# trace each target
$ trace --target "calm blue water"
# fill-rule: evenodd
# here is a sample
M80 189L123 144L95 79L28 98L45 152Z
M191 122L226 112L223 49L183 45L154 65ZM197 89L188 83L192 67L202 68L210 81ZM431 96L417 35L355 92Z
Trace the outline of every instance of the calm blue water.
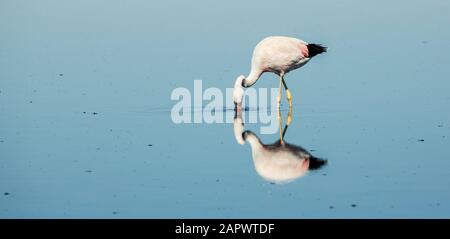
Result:
M249 1L197 2L175 1L3 1L0 6L0 218L446 218L450 217L450 60L449 1L284 1ZM170 99L171 91L179 86L193 90L194 79L202 79L204 88L215 87L223 90L233 86L236 76L249 73L252 48L263 38L271 35L285 35L327 45L330 51L315 58L303 68L287 75L286 79L294 96L293 120L285 137L286 141L313 151L314 155L328 159L326 166L290 183L280 185L267 182L258 175L253 164L250 146L236 144L232 124L173 124L169 111L176 102ZM267 73L254 87L278 87L277 76ZM267 145L279 139L279 132L271 135L258 135ZM245 124L246 128L259 134L259 124Z

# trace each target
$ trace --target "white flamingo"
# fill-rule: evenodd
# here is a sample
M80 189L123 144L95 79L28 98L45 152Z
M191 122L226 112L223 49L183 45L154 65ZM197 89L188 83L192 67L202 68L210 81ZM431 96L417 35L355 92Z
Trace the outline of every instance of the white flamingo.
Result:
M300 146L288 143L282 140L282 137L272 144L266 144L262 143L258 136L251 131L244 129L244 125L242 119L242 115L241 111L235 111L236 113L233 128L235 138L239 144L245 144L245 142L249 142L252 150L252 157L254 165L256 171L261 177L270 182L280 184L292 181L305 175L308 171L318 169L327 164L326 160L314 156L309 152ZM286 132L288 126L286 125L283 131L283 137Z
M264 39L258 43L254 50L253 54L250 74L246 77L242 75L237 78L234 86L233 97L234 102L239 109L241 105L244 93L243 87L251 87L260 77L263 72L272 72L280 76L279 90L277 98L278 107L279 109L281 98L281 84L283 84L286 91L286 95L289 102L290 107L292 107L292 96L288 88L284 79L285 74L304 65L313 57L321 53L326 52L327 48L318 44L309 44L302 40L290 37L280 36L272 36Z

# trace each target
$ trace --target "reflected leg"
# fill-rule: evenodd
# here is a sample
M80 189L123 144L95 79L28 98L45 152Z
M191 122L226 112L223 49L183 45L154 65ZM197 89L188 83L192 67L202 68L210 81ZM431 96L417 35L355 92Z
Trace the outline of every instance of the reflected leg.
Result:
M289 125L287 124L286 124L283 131L282 136L283 139L284 137Z
M289 126L291 124L292 120L292 105L289 109L288 115L287 117L286 126Z
M284 138L286 133L289 126L292 121L292 108L290 108L288 114L286 124L283 131L282 136L282 138Z
M282 121L280 108L278 108L277 111L277 118L279 125L280 136L280 140L281 144L284 144L283 135L284 137L284 130L282 130Z

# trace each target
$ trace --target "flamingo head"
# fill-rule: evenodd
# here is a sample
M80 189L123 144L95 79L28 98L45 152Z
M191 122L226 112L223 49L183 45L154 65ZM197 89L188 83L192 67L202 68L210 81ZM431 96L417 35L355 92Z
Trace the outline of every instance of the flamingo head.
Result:
M233 100L235 104L241 105L242 103L243 98L244 94L244 90L242 85L244 80L245 80L245 76L242 75L237 78L234 86L233 95Z

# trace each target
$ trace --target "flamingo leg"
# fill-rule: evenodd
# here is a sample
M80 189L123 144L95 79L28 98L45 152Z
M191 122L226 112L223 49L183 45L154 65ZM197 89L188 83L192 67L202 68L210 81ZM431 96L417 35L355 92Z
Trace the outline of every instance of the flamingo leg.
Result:
M277 110L277 117L279 124L280 137L280 141L282 145L284 144L284 140L283 139L285 131L283 130L282 129L282 123L281 112L279 108Z
M281 99L282 87L281 89L282 85L283 78L284 77L280 76L279 91L278 90L277 101L277 108L280 109L280 105Z
M288 88L283 76L281 76L281 79L283 84L286 91L286 95L289 102L289 105L291 109L292 107L292 97L291 93Z
M289 110L286 122L286 128L291 124L292 120L292 107L290 107Z
M290 125L286 124L283 131L282 136L284 138L286 132L289 126Z
M284 143L284 138L288 128L292 120L292 108L290 108L287 118L286 124L281 134L280 135L280 140L283 145ZM280 122L280 132L281 130L282 122L281 124Z

